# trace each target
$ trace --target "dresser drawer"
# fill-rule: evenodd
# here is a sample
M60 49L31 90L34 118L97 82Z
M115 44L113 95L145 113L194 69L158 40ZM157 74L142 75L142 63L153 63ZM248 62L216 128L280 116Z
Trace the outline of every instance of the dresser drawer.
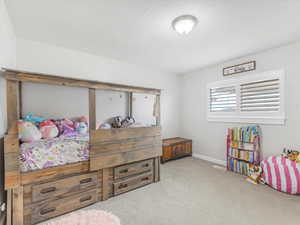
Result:
M32 202L36 202L51 198L78 191L85 189L85 188L94 187L98 184L97 173L89 173L91 174L86 174L82 175L69 177L51 182L46 183L42 184L37 184L32 186Z
M126 179L118 182L115 182L113 185L114 191L114 195L116 195L132 190L145 185L149 184L153 182L153 173L151 172L147 172L149 173L146 173L132 177Z
M153 169L153 159L149 159L151 160L147 160L140 162L133 163L122 166L121 166L114 168L114 178L115 180L118 179L141 173L154 170Z
M96 189L88 191L81 193L75 194L68 197L64 198L58 200L35 204L32 206L31 223L34 224L63 214L89 205L95 203L97 200L97 193Z

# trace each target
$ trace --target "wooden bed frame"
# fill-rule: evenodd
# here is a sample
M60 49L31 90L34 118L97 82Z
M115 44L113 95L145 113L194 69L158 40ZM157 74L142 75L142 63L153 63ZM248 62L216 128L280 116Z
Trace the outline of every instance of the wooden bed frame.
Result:
M34 224L53 217L57 216L99 201L105 200L113 196L136 188L160 180L160 157L162 153L160 118L160 90L140 87L69 78L65 77L33 73L8 69L4 69L7 86L7 133L4 140L5 174L5 188L7 192L7 224L21 225ZM26 173L21 173L19 165L19 154L18 121L22 115L22 82L28 82L88 88L89 93L90 155L89 161L80 162ZM156 120L156 126L151 127L104 129L96 130L96 89L128 92L129 100L129 115L132 115L132 93L139 93L152 94L156 96L155 108ZM70 201L67 208L61 203Z

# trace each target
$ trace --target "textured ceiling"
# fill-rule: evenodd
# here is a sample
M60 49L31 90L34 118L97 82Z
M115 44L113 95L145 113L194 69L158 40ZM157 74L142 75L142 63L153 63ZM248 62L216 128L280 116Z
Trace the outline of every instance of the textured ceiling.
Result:
M284 44L300 38L300 0L176 0L30 0L7 0L6 3L16 31L17 37L43 42L122 60L131 63L153 67L157 69L178 74L237 57ZM199 23L195 30L185 37L174 32L171 27L171 23L174 18L183 14L192 14L199 18Z

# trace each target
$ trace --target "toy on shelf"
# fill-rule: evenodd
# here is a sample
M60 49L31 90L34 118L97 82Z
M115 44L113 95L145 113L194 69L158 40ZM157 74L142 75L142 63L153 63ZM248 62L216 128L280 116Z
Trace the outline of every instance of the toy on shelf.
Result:
M235 172L247 176L253 176L253 171L254 166L259 166L261 157L260 154L260 126L245 126L247 127L231 128L228 129L227 140L227 170ZM257 181L257 176L253 179Z

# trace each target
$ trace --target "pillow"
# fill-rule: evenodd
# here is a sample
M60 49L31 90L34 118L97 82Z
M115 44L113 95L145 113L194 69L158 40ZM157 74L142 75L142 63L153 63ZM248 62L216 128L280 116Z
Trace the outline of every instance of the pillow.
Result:
M40 140L42 136L40 131L39 130L32 122L20 121L18 123L19 135L19 139L23 142L31 142Z
M56 125L50 120L45 120L47 121L44 121L39 124L40 130L42 137L43 138L45 139L57 137L59 133L59 131Z

